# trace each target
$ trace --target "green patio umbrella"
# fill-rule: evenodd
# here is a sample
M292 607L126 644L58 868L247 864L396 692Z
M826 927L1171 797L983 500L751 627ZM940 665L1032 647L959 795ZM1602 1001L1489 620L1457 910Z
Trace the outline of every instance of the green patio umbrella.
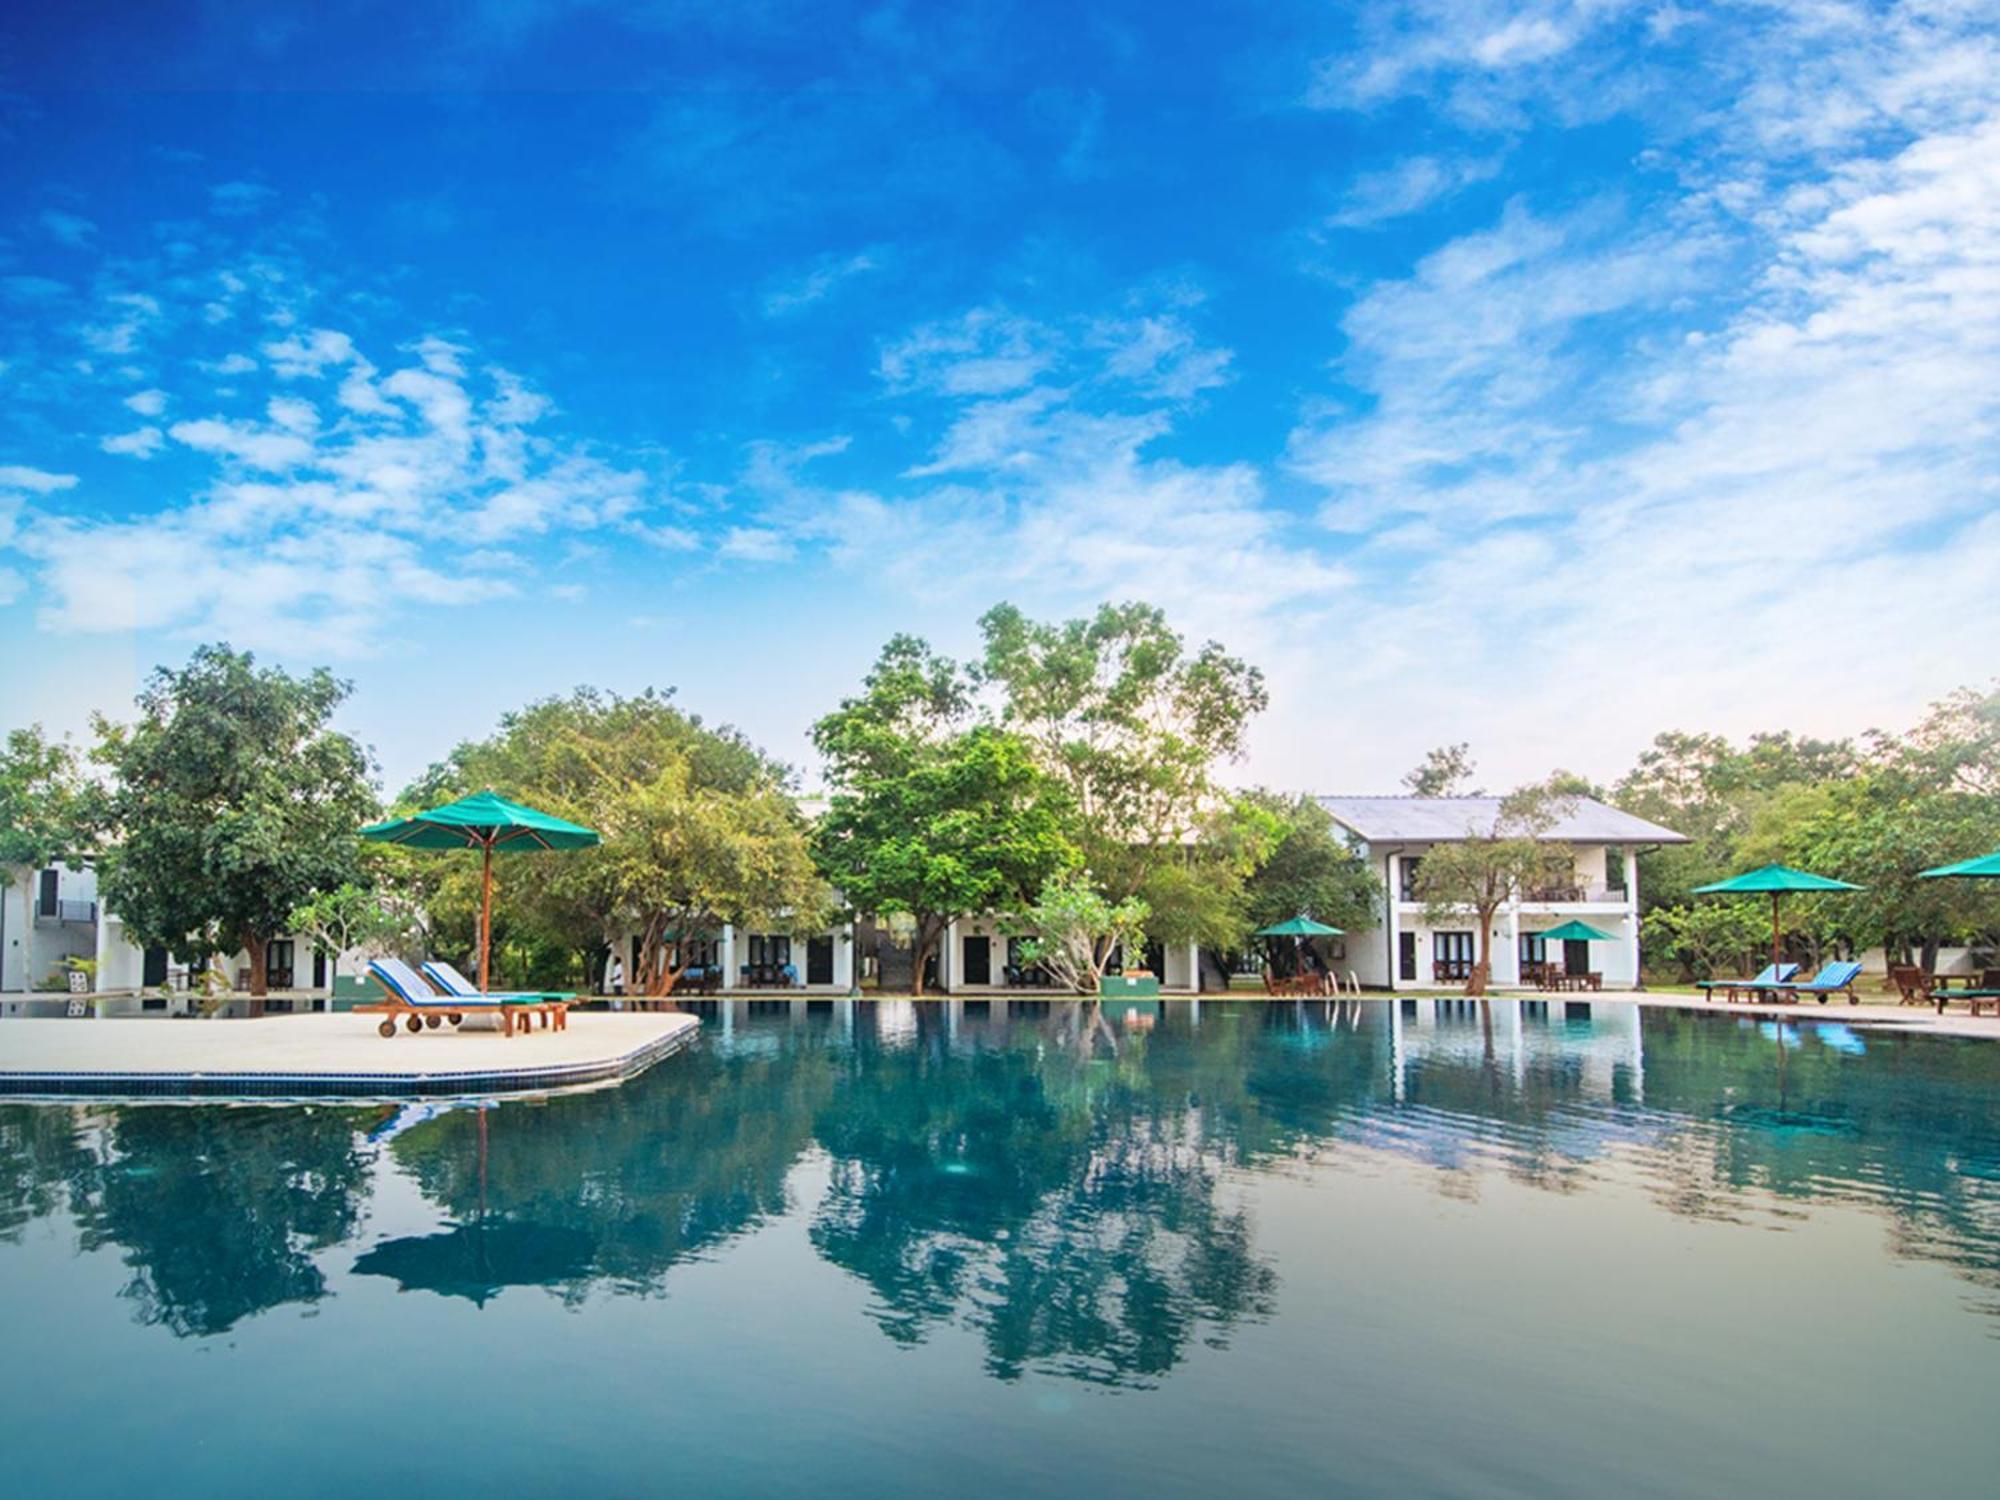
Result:
M1772 963L1781 962L1780 902L1784 894L1798 892L1857 891L1864 887L1775 864L1769 864L1755 870L1695 889L1695 894L1769 894L1772 902Z
M1251 935L1262 937L1289 937L1338 936L1345 935L1344 930L1320 923L1303 915L1258 929Z
M1920 872L1920 878L1940 878L1947 877L2000 879L2000 850L1989 854Z
M1604 932L1578 920L1572 920L1557 927L1539 932L1530 932L1528 936L1541 938L1545 941L1611 941L1615 935Z
M361 838L422 849L479 848L483 853L479 981L481 992L489 991L490 925L493 855L495 851L581 849L601 843L599 833L532 808L506 800L489 789L427 811L361 828Z

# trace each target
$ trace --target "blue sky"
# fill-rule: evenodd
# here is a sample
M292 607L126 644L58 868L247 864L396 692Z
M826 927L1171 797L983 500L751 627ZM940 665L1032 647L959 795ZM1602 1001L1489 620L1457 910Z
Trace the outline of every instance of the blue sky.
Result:
M1660 728L1853 730L1908 722L1926 701L1995 673L2000 579L2000 28L1989 4L1023 4L337 3L257 9L212 3L10 8L0 26L0 721L81 730L91 709L121 710L144 670L215 638L355 680L346 723L376 748L392 787L511 705L579 683L662 686L806 766L805 730L899 629L968 651L978 613L1002 598L1050 615L1140 596L1265 665L1275 700L1240 776L1319 790L1382 790L1431 743L1468 738L1496 784L1563 766L1610 777Z

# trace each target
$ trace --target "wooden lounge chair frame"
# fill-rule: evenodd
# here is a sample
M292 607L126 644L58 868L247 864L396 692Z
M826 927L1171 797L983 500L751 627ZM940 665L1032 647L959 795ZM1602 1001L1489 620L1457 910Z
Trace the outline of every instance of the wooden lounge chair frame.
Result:
M567 1008L577 1000L574 992L494 992L484 996L466 992L471 982L454 968L433 960L423 965L422 975L446 1001L459 1000L479 1004L497 1004L505 1033L511 1035L516 1023L522 1031L532 1030L532 1018L539 1016L543 1029L567 1030Z
M1788 997L1787 1003L1798 1003L1801 995L1814 995L1824 1005L1830 994L1845 993L1850 1004L1858 1004L1859 997L1855 987L1862 974L1862 964L1847 961L1837 963L1823 966L1819 974L1810 980L1769 985L1770 990L1784 994ZM1844 969L1844 976L1840 983L1824 984L1821 979L1829 969Z
M566 1007L563 1003L514 1005L495 999L442 995L432 989L436 1002L413 1003L372 963L368 975L384 992L384 1000L353 1006L354 1013L384 1015L377 1031L385 1038L394 1038L401 1020L411 1034L437 1029L447 1021L457 1028L468 1014L493 1014L499 1019L503 1035L511 1037L517 1028L526 1031L532 1029L532 1014L541 1011L545 1030L551 1026L550 1009L559 1013L553 1020L554 1029L566 1029Z

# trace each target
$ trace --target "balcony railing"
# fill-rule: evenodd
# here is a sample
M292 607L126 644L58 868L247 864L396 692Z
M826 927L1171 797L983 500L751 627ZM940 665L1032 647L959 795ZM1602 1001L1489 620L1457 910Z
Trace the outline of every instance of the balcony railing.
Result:
M57 924L90 924L95 922L97 915L97 902L82 900L58 900L53 902L43 901L36 903L35 914L38 922Z
M1555 885L1523 890L1520 899L1524 904L1572 904L1583 903L1606 904L1624 904L1628 898L1626 888L1601 885L1580 884Z

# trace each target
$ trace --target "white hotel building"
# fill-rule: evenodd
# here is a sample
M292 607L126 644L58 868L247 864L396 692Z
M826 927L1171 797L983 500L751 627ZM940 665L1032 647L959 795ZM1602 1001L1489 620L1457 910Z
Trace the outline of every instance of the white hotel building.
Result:
M1323 796L1317 799L1382 879L1384 920L1374 929L1349 933L1331 967L1344 978L1352 974L1367 988L1433 992L1461 985L1477 957L1477 918L1470 910L1438 923L1428 921L1414 882L1421 860L1432 847L1490 834L1501 804L1497 797ZM1518 987L1527 962L1559 961L1567 972L1600 972L1605 989L1631 989L1639 981L1638 854L1652 848L1689 841L1674 831L1588 798L1578 798L1547 833L1549 841L1569 844L1576 858L1571 879L1544 889L1522 892L1499 911L1494 923L1492 985ZM1550 951L1537 934L1575 919L1612 936L1610 941L1570 945L1566 951Z

